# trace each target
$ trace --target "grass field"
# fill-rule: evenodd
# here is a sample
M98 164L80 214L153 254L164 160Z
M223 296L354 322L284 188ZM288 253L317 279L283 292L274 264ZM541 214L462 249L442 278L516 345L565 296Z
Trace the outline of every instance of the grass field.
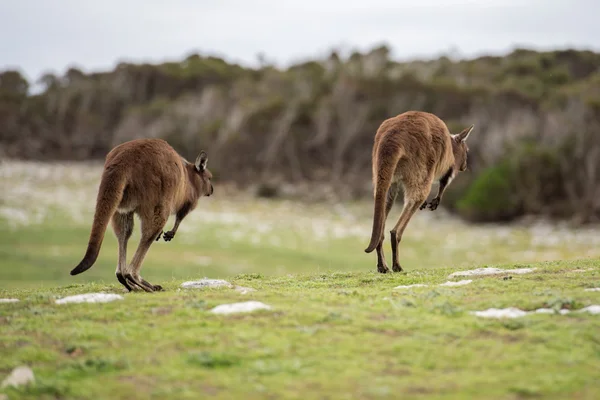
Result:
M373 271L376 267L376 253L363 253L370 237L372 201L308 204L285 200L260 200L244 194L229 195L216 184L215 196L201 199L199 207L184 220L175 239L170 242L159 241L152 245L141 272L150 282L203 277L224 277L242 273L260 273L266 276L294 273L321 273L329 271ZM0 281L3 287L53 287L57 285L90 282L114 283L117 252L116 240L109 226L97 263L91 269L73 278L68 273L83 258L90 230L101 169L101 165L75 164L44 164L17 162L0 163ZM528 226L472 226L451 218L440 209L433 212L426 210L418 212L410 223L400 246L401 262L406 270L446 267L476 267L501 263L520 263L600 257L600 228L576 230L539 223ZM136 226L127 255L132 256L139 239L139 226ZM400 203L391 211L386 232L397 220L401 207ZM390 243L385 243L386 255L390 261ZM167 225L171 226L174 220L172 216Z
M566 315L535 314L513 319L484 319L469 312L510 306L529 311L544 307L573 310L600 303L600 292L584 290L600 286L600 229L575 230L545 224L504 226L470 226L445 215L443 211L422 211L411 221L399 250L406 273L382 275L375 272L375 255L362 252L369 239L372 208L370 201L345 204L305 204L283 200L259 200L246 195L220 196L219 189L183 222L173 242L156 242L149 252L141 275L166 289L158 293L124 293L114 276L117 242L108 230L98 262L87 272L73 278L68 273L84 255L100 172L99 165L58 165L8 162L0 164L0 298L18 298L18 303L0 303L0 380L18 365L29 365L37 376L35 385L22 389L3 389L10 399L266 398L279 399L479 398L500 399L535 398L600 398L600 316L576 311ZM507 268L536 266L532 273L477 277L463 287L440 286L453 271L500 264ZM243 294L229 288L177 290L183 279L222 278L257 291ZM99 291L122 294L125 299L103 304L54 304L56 297ZM215 315L209 311L219 304L250 300L262 301L273 308L247 314ZM416 283L429 285L395 290L396 286ZM136 232L130 243L130 257L140 234ZM391 213L389 226L400 212L399 204Z
M10 399L188 399L205 398L228 399L297 399L464 398L515 399L520 398L595 399L600 397L600 316L573 312L567 315L528 315L519 319L491 320L471 315L469 311L509 307L531 310L543 307L575 309L600 302L600 292L588 292L583 289L600 285L600 272L595 261L538 265L539 269L528 275L515 275L508 281L499 276L476 278L467 286L451 287L435 286L446 281L450 269L413 270L405 274L383 275L372 272L347 272L267 277L256 274L239 275L230 281L257 291L243 295L229 288L178 291L178 281L168 281L165 292L126 294L124 300L103 304L53 304L55 297L97 291L121 293L117 284L80 284L40 290L0 289L0 297L20 298L20 303L0 304L0 371L7 373L18 364L30 365L38 377L35 385L19 390L5 390ZM215 315L209 312L215 305L248 300L262 301L274 308L247 314ZM414 283L429 283L429 287L398 289L394 287Z

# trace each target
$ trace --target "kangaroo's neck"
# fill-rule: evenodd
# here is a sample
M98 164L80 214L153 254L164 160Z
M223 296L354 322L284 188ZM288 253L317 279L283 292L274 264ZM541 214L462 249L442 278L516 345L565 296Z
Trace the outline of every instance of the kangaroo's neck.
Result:
M184 189L181 197L178 206L182 206L185 204L190 203L194 204L197 200L199 196L200 189L197 182L196 177L195 171L193 170L194 166L191 164L186 164L184 169L185 171L183 186Z

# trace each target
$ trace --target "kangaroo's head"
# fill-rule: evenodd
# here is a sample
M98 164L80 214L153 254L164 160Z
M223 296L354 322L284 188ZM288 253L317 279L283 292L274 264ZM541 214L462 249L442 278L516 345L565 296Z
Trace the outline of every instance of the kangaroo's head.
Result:
M212 180L212 174L207 168L207 162L208 158L205 151L201 151L196 160L194 164L194 180L200 196L209 196L213 194L214 190L211 180Z
M467 161L469 148L466 142L470 134L473 129L474 125L469 126L471 127L465 129L456 135L452 135L452 143L453 151L455 162L455 167L458 171L462 172L467 169Z

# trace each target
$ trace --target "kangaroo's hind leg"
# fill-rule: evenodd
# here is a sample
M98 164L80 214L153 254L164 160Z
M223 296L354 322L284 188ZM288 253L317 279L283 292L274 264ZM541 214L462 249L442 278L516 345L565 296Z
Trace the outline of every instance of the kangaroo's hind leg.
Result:
M128 241L132 234L134 226L134 217L133 212L123 214L116 212L112 218L112 227L118 241L118 262L116 270L116 276L118 280L128 291L132 291L134 288L129 284L127 282L124 276L126 270L127 264L126 258Z
M385 214L384 221L386 220L393 206L399 191L399 185L396 181L389 187L386 199ZM379 243L376 248L377 258L377 266L378 272L383 273L388 273L389 269L387 266L383 250L384 234L382 233Z
M162 231L168 219L168 210L160 204L150 209L141 210L140 214L141 224L141 236L139 244L125 275L126 280L131 284L136 286L148 292L158 291L163 290L161 286L151 284L140 276L140 270L145 257L150 247L156 240L157 235Z
M403 233L407 225L414 214L422 205L426 199L430 189L431 184L429 181L427 185L412 187L405 187L404 204L403 209L395 227L390 231L393 261L392 270L395 272L400 272L403 270L399 262L398 251L398 246L402 238Z

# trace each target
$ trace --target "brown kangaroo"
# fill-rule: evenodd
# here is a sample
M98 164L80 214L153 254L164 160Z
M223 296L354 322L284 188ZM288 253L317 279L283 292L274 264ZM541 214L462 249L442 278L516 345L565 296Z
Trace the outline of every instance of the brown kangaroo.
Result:
M207 154L202 150L193 165L183 158L163 139L139 139L123 143L112 149L107 155L97 197L96 208L87 249L84 258L69 274L74 275L84 272L92 266L97 259L108 223L112 222L113 230L118 240L118 262L116 273L117 280L130 291L142 289L149 292L162 290L161 285L152 285L140 276L140 270L145 256L153 242L159 240L162 234L165 241L170 241L175 235L181 222L189 212L196 208L199 197L213 195L212 174L207 168ZM134 225L134 212L141 219L141 238L137 249L128 267L126 263L127 243L132 234ZM163 229L169 217L174 214L176 218L172 230L163 234Z
M445 190L458 173L466 170L468 149L466 141L474 125L453 136L443 121L433 114L419 111L409 111L383 121L376 133L372 153L372 175L374 190L374 214L371 240L365 252L369 253L377 249L377 268L380 273L389 273L382 248L385 222L396 198L401 184L404 190L404 205L400 216L394 228L390 231L393 262L393 272L401 272L402 268L398 259L398 247L407 224L416 211L428 207L433 211L438 207ZM439 188L436 196L428 204L426 200L434 180L439 180Z

